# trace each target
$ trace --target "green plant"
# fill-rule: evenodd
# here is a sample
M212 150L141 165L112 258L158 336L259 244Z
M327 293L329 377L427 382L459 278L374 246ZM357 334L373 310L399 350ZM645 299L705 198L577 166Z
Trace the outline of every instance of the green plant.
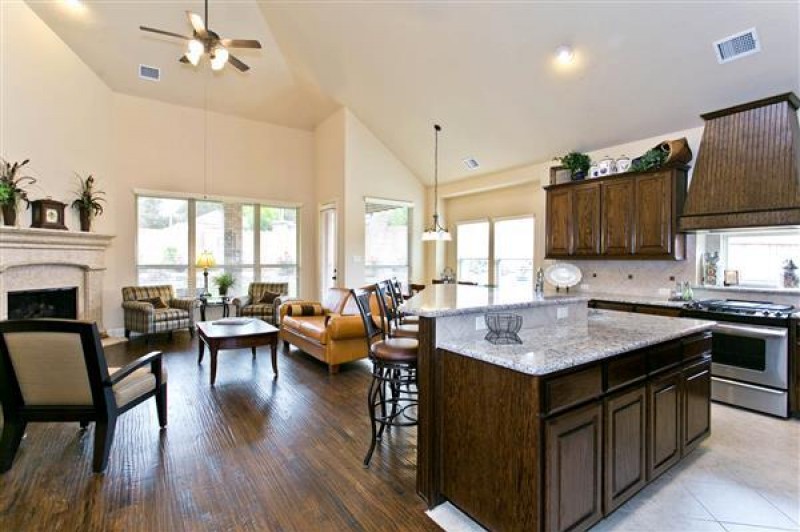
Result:
M214 278L213 282L218 288L221 293L226 293L230 287L235 284L235 279L231 273L225 272Z
M580 172L587 173L591 165L591 160L589 156L585 154L577 152L572 152L560 158L559 159L562 165L571 171L573 175L574 175Z
M0 158L0 188L3 190L0 193L0 205L14 205L21 200L29 204L27 192L22 185L30 185L35 183L36 179L30 176L18 176L20 169L29 163L28 159L21 162L10 163L4 159Z
M92 175L87 176L85 179L76 174L79 182L79 187L76 199L71 203L72 208L76 209L82 212L86 212L93 217L103 214L103 209L102 202L107 201L102 197L106 192L94 188L94 179Z
M668 155L664 150L654 148L649 150L640 157L632 160L631 171L638 172L655 169L661 167L664 163Z

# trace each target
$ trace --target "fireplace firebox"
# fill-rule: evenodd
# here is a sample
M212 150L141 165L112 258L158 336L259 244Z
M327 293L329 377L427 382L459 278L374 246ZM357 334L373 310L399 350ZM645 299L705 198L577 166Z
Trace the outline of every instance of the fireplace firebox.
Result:
M8 319L16 319L54 318L73 319L78 319L78 287L67 287L63 288L27 290L21 291L8 291Z

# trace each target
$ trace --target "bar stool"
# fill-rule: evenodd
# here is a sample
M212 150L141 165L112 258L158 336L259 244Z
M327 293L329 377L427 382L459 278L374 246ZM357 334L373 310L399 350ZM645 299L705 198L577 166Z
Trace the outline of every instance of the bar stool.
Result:
M409 338L388 338L385 331L373 317L370 304L371 292L360 289L352 289L352 296L358 307L364 325L369 352L369 357L373 365L372 377L367 400L371 425L371 443L363 463L368 467L377 443L381 440L384 430L393 426L417 426L416 410L417 406L417 396L416 377L418 340Z
M406 315L399 309L404 300L400 282L396 280L389 281L390 294L396 310L396 316L398 324L403 324L418 325L420 317L412 315Z
M387 280L376 283L375 288L379 312L383 321L386 325L386 331L389 337L418 338L418 324L404 324L400 323L398 305L392 294L391 281Z

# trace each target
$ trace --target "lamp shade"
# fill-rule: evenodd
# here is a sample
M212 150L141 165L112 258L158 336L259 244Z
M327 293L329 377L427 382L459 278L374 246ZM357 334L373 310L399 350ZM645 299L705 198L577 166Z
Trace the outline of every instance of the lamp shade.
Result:
M196 266L205 269L212 268L216 266L216 262L214 258L212 253L208 251L203 251L199 256L196 262Z

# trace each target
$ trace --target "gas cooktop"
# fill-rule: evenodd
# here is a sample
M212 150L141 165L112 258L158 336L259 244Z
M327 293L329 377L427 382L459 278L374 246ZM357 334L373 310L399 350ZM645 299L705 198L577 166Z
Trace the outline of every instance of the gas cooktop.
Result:
M779 304L770 302L758 301L728 300L713 299L709 300L694 301L686 304L684 308L695 310L741 315L747 315L780 318L787 318L794 310L793 305Z

